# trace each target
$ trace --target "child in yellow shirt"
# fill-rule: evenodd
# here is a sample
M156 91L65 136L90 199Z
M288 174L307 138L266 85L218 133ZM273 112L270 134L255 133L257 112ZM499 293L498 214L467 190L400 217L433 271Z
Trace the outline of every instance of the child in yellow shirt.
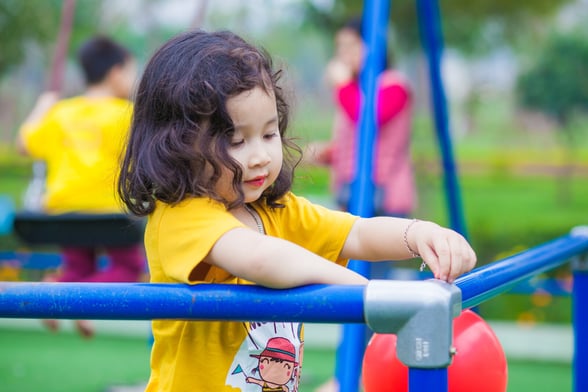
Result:
M86 80L87 87L82 95L60 100L56 92L45 92L39 98L35 107L20 128L17 145L21 152L45 163L47 168L46 192L42 204L47 213L53 214L71 212L98 213L119 213L123 209L116 195L115 186L121 152L127 136L132 114L132 104L129 99L136 77L136 65L133 57L127 49L107 37L98 36L87 41L78 51L78 59ZM105 248L111 262L106 269L98 270L97 257L102 250L86 247L66 247L62 249L63 264L58 275L48 279L63 282L128 282L140 280L145 266L143 244L136 244L129 246ZM76 325L83 336L92 336L93 330L89 322L79 320ZM57 329L56 320L46 320L47 327Z

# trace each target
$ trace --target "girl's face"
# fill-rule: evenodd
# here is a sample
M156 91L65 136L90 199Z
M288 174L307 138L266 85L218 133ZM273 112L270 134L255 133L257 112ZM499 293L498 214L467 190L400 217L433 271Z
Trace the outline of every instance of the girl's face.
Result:
M241 166L243 174L242 188L246 203L253 202L260 198L263 192L275 182L282 167L282 161L283 155L281 138L278 125L278 115L275 97L270 91L269 95L260 86L230 98L227 102L227 110L234 124L234 132L230 142L229 153ZM219 193L229 201L236 199L231 188L232 178L232 172L225 170L219 182Z

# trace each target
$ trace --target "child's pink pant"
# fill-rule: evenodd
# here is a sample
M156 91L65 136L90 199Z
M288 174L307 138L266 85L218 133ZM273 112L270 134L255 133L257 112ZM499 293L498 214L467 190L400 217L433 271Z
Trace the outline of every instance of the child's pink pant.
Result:
M95 248L77 247L68 247L62 248L63 263L57 281L62 282L135 282L140 280L146 268L144 251L142 245L137 245L118 247L111 247L104 249L109 259L108 265L104 268L100 269L98 263L99 250Z

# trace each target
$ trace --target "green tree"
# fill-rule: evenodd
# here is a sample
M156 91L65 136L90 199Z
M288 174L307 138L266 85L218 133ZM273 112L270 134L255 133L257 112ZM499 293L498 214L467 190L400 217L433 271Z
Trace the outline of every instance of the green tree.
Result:
M569 126L575 114L579 112L588 112L588 39L583 35L571 33L572 34L556 34L549 41L532 66L520 74L517 84L517 92L520 104L525 107L538 110L553 118L565 129L569 130Z
M439 0L443 22L444 38L447 45L461 50L466 53L474 54L483 52L506 43L514 44L521 32L537 34L542 30L543 24L538 22L551 16L564 5L573 0L533 0L532 2L505 0L477 0L473 1L453 0ZM395 43L400 50L413 51L420 46L416 5L416 0L391 0L391 24ZM364 4L355 0L336 0L332 9L321 9L312 2L307 0L305 4L307 18L311 23L315 23L327 30L331 35L339 24L350 17L361 13Z
M0 76L5 75L10 69L21 64L25 57L28 49L32 46L36 46L42 50L46 66L50 65L61 19L62 0L0 0L0 37L2 37L2 44L0 52ZM85 0L78 0L76 7L70 47L70 53L78 46L81 41L97 31L99 27L102 3L97 1Z
M60 15L59 1L55 0L44 1L40 0L34 1L6 0L0 0L0 37L2 37L2 49L0 52L0 75L4 74L13 66L20 64L23 60L26 52L24 49L29 43L36 43L41 45L45 45L55 39Z
M575 150L575 137L580 123L577 119L588 114L588 40L585 34L580 33L554 34L534 63L528 69L521 73L517 81L516 92L519 105L525 108L537 110L552 118L559 125L562 144L566 151L567 163L561 177L560 198L565 202L569 197L569 179L572 173Z

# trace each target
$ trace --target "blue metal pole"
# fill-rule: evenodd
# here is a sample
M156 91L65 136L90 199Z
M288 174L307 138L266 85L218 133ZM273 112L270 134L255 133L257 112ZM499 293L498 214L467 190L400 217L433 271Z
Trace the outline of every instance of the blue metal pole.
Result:
M363 217L372 217L374 212L374 185L372 181L374 148L377 135L377 122L376 118L377 104L377 81L385 63L386 53L386 39L390 0L366 0L364 4L363 17L363 36L365 43L365 58L360 77L360 84L362 93L361 106L356 144L356 172L350 197L350 212ZM342 339L337 351L336 376L341 392L355 392L359 390L360 369L364 351L367 330L365 325L344 325L342 331ZM349 268L365 276L369 276L369 267L366 262L358 260L350 260Z
M363 301L365 286L341 285L337 286L315 285L283 290L278 290L252 285L202 284L198 285L133 283L56 283L0 282L0 318L43 318L125 320L176 319L217 320L298 321L324 323L365 323Z
M572 310L573 318L574 346L573 369L573 391L577 392L584 391L588 391L588 375L586 371L588 368L588 336L586 333L588 326L588 252L576 258L572 264L573 270Z
M458 278L455 283L461 290L464 309L475 306L510 289L519 282L542 272L547 271L567 262L571 257L588 251L588 236L578 235L566 235L520 253L478 268Z
M448 388L448 375L447 368L431 369L427 369L409 368L409 392L447 392Z
M419 25L423 42L428 55L429 71L435 124L442 157L442 162L444 173L444 181L450 220L450 226L467 238L467 232L462 207L459 183L457 178L449 127L449 117L441 73L441 63L443 47L443 41L440 12L437 0L417 0L417 6Z
M60 283L0 282L0 317L29 318L82 318L142 320L157 318L190 318L227 320L244 319L249 320L364 323L363 286L340 286L314 285L286 290L276 290L250 285L235 285L209 284L192 286L188 285L134 283ZM520 253L478 268L457 279L455 283L462 293L463 309L475 306L509 289L521 281L539 273L552 269L568 261L571 257L588 252L588 234L570 234L553 240ZM584 277L580 275L579 282L574 288L585 296ZM281 311L288 306L288 312ZM275 296L277 291L283 296Z

